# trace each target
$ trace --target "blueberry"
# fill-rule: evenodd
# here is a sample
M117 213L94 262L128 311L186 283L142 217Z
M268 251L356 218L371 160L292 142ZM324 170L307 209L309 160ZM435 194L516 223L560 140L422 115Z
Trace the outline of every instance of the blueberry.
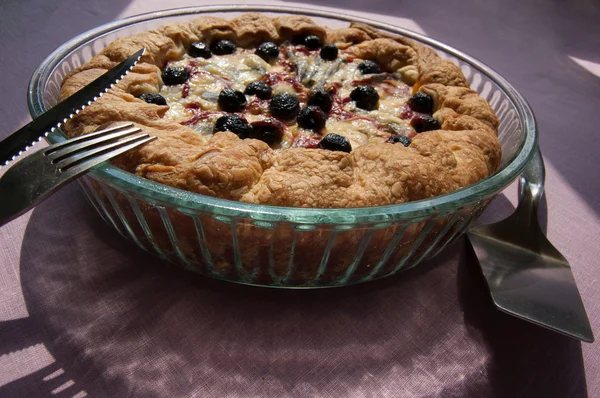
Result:
M410 124L414 128L416 132L420 133L425 131L436 130L441 129L440 122L436 119L427 115L418 115L412 119Z
M201 42L193 42L188 50L188 54L193 57L201 57L206 59L211 58L212 54L209 48L205 43Z
M281 119L286 120L290 120L295 118L298 114L300 110L300 105L298 100L296 96L286 93L283 93L274 95L270 102L269 109L272 115Z
M324 112L328 112L331 110L333 101L331 96L326 90L322 89L318 89L311 91L308 101L308 105L314 105L320 107Z
M349 141L346 137L336 134L331 133L326 135L318 144L317 148L329 150L334 151L340 151L349 153L353 150Z
M162 105L167 105L166 99L161 95L157 93L146 93L148 94L143 94L139 96L140 99L146 102L151 104Z
M379 100L379 96L375 88L371 86L362 85L357 87L351 92L350 97L356 104L356 106L362 109L367 110L372 110L376 109Z
M225 131L229 131L237 135L240 139L247 138L252 134L252 128L250 124L244 119L239 116L235 115L226 115L217 119L214 126L213 132Z
M229 40L219 40L217 41L212 43L210 48L214 54L219 55L224 55L231 54L235 52L237 48L235 44Z
M336 45L332 43L323 46L320 51L320 57L324 60L328 61L335 60L338 56L338 49Z
M261 81L256 81L248 84L245 89L244 93L248 95L254 95L259 98L265 100L271 98L272 90L270 86L265 83Z
M326 123L326 116L324 112L317 106L309 105L301 110L297 118L297 122L300 127L306 129L312 130L318 132L324 128Z
M257 121L252 123L252 132L250 137L261 140L270 145L280 142L283 136L284 128L282 123L274 119L269 118L261 121Z
M297 35L292 38L292 44L297 45L304 45L304 44L306 37L305 35Z
M221 91L218 98L218 105L224 110L228 112L233 112L240 111L246 106L247 102L245 95L240 91L228 88Z
M322 45L321 39L318 36L314 35L309 35L304 38L303 44L310 50L315 50L321 47Z
M408 104L411 108L413 110L417 112L428 113L433 113L433 98L429 95L423 92L419 92L414 95L408 100Z
M268 62L272 60L277 58L279 54L279 47L275 43L271 42L265 42L260 44L256 50L255 53L263 59Z
M399 143L403 144L406 148L407 147L411 144L412 140L410 138L400 135L392 135L385 141L388 143L393 143L391 144Z
M161 75L164 85L173 85L182 84L186 82L189 76L189 72L187 68L179 67L167 67L162 71Z
M379 73L381 72L379 67L378 64L370 60L368 60L361 62L357 67L357 69L363 74L374 74Z

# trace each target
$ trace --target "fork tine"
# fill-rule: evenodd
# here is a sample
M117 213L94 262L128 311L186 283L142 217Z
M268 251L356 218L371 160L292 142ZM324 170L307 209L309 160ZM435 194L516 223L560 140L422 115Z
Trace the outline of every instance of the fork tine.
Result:
M73 143L69 142L69 145L65 145L57 149L52 147L44 153L53 163L58 162L64 158L80 151L100 146L115 140L141 132L141 129L137 127L131 127L124 130L120 129L115 132L110 132L113 130L105 130L95 133L94 132L94 137Z
M64 142L55 144L48 148L45 154L47 155L54 151L70 145L75 144L82 141L86 141L94 138L97 136L116 131L126 128L133 127L133 123L132 122L121 125L112 127L107 129L103 129L92 133L83 135L75 138L71 138Z
M57 164L58 168L66 178L72 178L105 161L115 157L134 148L154 140L158 137L150 136L145 133L128 138L102 147L79 153L62 161Z
M55 167L61 172L64 172L70 168L75 166L79 163L85 161L89 158L94 158L103 154L119 148L130 143L149 137L148 133L141 133L118 141L106 143L100 146L94 146L90 148L85 147L82 149L68 153L59 160L54 163Z

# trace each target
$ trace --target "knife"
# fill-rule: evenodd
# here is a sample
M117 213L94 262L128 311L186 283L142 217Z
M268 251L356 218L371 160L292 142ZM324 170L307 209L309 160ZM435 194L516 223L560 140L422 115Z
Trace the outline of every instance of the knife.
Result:
M93 102L111 88L131 70L145 52L144 47L77 92L58 104L0 142L0 167L4 166L9 162L20 156L25 150L70 119L80 111Z

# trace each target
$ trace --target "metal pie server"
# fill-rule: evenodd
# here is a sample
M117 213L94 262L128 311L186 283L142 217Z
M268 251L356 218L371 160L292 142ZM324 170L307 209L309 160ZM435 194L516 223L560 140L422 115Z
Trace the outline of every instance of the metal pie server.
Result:
M30 146L67 121L84 108L90 104L112 87L127 73L131 70L145 52L142 48L83 88L38 117L0 142L0 168L19 156Z
M501 310L511 315L585 342L593 342L594 338L587 315L568 262L562 254L548 241L540 227L537 214L539 201L543 194L545 175L544 164L538 148L520 178L519 189L519 203L514 213L504 220L492 224L476 226L470 229L467 234L476 254L495 305Z

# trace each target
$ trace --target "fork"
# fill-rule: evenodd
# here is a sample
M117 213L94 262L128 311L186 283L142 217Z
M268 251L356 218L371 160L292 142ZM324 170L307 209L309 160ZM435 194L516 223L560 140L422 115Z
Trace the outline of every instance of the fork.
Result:
M0 227L23 214L47 198L65 184L88 171L92 167L151 141L157 138L141 132L141 128L135 127L132 122L99 131L55 144L40 150L22 159L9 168L0 179Z
M540 227L537 214L539 202L543 194L545 174L544 163L538 148L524 171L519 182L519 203L513 214L504 220L491 224L472 227L467 234L477 257L494 303L497 308L511 315L585 342L594 342L594 336L568 261L548 240Z

